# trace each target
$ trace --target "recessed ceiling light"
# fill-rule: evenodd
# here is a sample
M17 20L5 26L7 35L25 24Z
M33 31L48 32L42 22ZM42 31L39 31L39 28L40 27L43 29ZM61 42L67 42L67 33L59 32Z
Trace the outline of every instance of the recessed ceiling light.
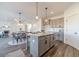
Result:
M54 14L53 10L52 12L51 10L50 14Z

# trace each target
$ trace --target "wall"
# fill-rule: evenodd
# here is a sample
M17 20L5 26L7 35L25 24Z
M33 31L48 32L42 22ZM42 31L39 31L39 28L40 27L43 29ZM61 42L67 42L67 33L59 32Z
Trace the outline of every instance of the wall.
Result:
M75 4L70 7L70 8L65 11L64 16L64 28L65 26L64 31L64 43L68 44L78 49L79 49L79 3L75 3Z
M1 19L0 24L0 31L9 30L10 30L11 34L12 32L16 32L20 31L20 28L22 28L22 31L34 32L41 31L41 19L39 20L32 24L33 23L27 23L27 21L24 22L26 23L22 23L25 25L19 25L14 21L2 21ZM7 28L2 28L2 26L4 26L5 25L10 26ZM31 28L29 28L30 25L28 24L31 24Z
M32 32L36 32L41 31L41 19L39 19L39 20L32 24L32 26L30 31Z
M16 22L12 21L0 21L0 31L9 30L11 31L9 32L15 32L20 31L20 29L21 27L23 31L25 31L25 27L24 26L26 25L18 26ZM6 26L4 25L10 26L7 28L2 28L2 26Z

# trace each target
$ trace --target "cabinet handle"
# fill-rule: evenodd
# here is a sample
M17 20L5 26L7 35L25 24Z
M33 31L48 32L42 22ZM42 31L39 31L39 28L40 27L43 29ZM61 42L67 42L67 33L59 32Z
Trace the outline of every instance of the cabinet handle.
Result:
M47 44L47 40L45 40L45 44Z

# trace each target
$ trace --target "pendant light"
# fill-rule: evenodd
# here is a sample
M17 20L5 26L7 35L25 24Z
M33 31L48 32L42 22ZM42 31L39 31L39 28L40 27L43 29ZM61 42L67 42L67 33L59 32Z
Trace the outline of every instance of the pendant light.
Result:
M35 19L39 19L38 14L38 2L36 2L36 15Z
M21 19L21 14L23 13L19 12L18 15L19 13L18 25L23 25Z
M45 22L48 22L47 15L47 10L48 8L47 7L45 8L46 12L46 17Z
M19 19L21 19L21 14L23 13L19 12L18 15L19 13Z
M19 12L19 23L21 23L21 14L23 13Z

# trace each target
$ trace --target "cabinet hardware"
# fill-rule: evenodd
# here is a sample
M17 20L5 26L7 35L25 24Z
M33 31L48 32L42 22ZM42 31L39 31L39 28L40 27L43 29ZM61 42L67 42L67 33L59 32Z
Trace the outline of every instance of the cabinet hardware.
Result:
M47 44L47 40L45 40L45 44Z

